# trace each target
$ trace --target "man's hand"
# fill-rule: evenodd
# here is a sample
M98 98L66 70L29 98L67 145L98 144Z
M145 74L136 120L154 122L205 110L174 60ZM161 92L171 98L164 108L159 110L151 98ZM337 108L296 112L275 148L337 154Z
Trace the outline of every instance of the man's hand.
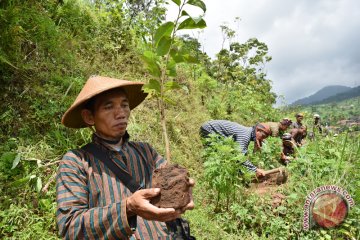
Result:
M155 206L150 203L150 199L156 196L160 193L160 188L151 188L149 189L144 189L136 191L134 194L126 199L126 208L128 216L137 215L145 219L150 220L160 221L164 222L173 220L179 217L181 215L172 208L159 208Z
M265 170L257 168L256 172L256 176L257 178L262 177L266 176L265 175Z
M194 204L192 196L191 189L195 183L193 179L189 179L191 200L186 206L181 209L167 208L159 208L155 206L150 203L151 198L155 197L160 193L160 189L158 188L144 189L136 191L134 194L126 199L126 210L128 216L137 215L143 218L148 220L152 220L164 222L173 220L180 217L180 215L186 211L186 210L190 210L194 208Z

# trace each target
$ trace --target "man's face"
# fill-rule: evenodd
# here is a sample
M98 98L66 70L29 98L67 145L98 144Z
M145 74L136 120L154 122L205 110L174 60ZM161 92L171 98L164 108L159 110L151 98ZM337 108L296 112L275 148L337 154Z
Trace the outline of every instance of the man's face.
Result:
M93 122L95 128L97 133L102 137L106 139L113 140L118 140L125 134L130 114L130 110L129 103L128 99L126 95L123 91L116 90L107 92L96 97L94 105L94 110L91 114Z
M303 118L303 116L299 116L295 119L297 119L297 122L302 122Z
M282 124L280 124L279 129L283 131L285 131L288 127L288 125Z
M254 149L256 150L261 149L262 145L262 141L269 136L268 134L259 128L257 127L255 132L256 136L255 148Z
M283 143L284 146L292 147L293 146L292 142L288 140L284 140Z

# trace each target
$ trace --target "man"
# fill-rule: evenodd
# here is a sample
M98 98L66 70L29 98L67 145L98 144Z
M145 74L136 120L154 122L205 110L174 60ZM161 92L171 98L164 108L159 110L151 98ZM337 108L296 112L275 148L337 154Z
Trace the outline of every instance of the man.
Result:
M299 147L303 145L304 145L306 136L307 136L307 129L305 125L303 125L299 128L295 128L291 129L290 133L297 146Z
M305 116L301 113L297 113L295 116L296 118L296 122L293 122L291 125L292 128L300 128L303 124L302 125L302 121L304 117Z
M291 119L285 118L278 122L265 122L264 125L268 125L271 131L271 136L273 137L277 137L283 135L283 134L288 128L292 123Z
M70 108L65 113L62 119L64 125L71 128L78 128L89 127L94 131L92 142L109 155L111 160L120 168L128 173L143 189L132 193L127 187L102 160L82 149L70 150L64 155L59 167L57 177L57 222L60 234L63 238L72 239L171 239L168 231L164 222L176 219L185 211L194 207L193 200L182 209L164 208L158 208L150 203L150 199L160 194L160 189L151 188L151 180L153 170L162 166L167 162L147 143L129 141L129 135L126 131L131 110L133 109L145 99L146 95L141 89L144 84L137 82L133 82L105 77L96 76L89 79Z
M321 135L322 133L322 128L320 119L320 115L318 114L314 114L313 119L314 117L313 130L314 135L317 130Z
M271 133L270 129L262 124L258 124L252 127L246 127L234 122L229 121L225 120L212 120L203 124L200 128L200 136L205 137L213 133L218 134L225 137L232 137L239 145L239 150L245 155L247 155L249 145L251 141L255 141L254 147L254 151L261 149L263 140L268 137ZM260 169L255 166L248 160L241 164L246 167L249 171L252 171L256 173L257 177L264 176L264 170Z
M294 158L295 152L294 146L296 146L291 134L289 133L285 133L282 137L283 148L281 154L281 162L285 165L286 165Z

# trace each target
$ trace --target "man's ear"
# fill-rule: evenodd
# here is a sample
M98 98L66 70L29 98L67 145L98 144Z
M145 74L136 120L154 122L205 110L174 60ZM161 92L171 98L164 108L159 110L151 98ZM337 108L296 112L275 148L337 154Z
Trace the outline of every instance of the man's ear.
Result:
M91 111L87 109L83 109L81 112L81 115L83 120L87 125L92 126L95 124L94 119L94 117Z

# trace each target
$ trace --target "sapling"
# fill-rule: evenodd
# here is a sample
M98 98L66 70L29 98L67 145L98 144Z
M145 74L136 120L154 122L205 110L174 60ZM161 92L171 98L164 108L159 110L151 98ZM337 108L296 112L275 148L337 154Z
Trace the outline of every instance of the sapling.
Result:
M168 164L163 168L154 171L152 183L153 187L161 187L161 195L151 202L158 207L172 207L176 209L184 207L191 201L189 191L190 187L189 180L189 175L186 169L177 165L171 165L171 157L170 144L167 131L166 108L166 104L171 104L174 102L170 97L174 91L183 88L174 79L176 76L176 65L182 62L187 63L196 63L198 60L183 48L176 46L176 34L179 30L186 29L195 29L207 27L202 17L193 17L184 9L189 5L200 8L205 14L206 6L202 0L170 0L178 6L178 13L176 18L173 22L169 21L159 26L154 35L152 45L152 50L145 51L143 55L144 61L151 76L149 83L144 85L143 90L156 99L159 111L163 136L165 144L166 157Z

